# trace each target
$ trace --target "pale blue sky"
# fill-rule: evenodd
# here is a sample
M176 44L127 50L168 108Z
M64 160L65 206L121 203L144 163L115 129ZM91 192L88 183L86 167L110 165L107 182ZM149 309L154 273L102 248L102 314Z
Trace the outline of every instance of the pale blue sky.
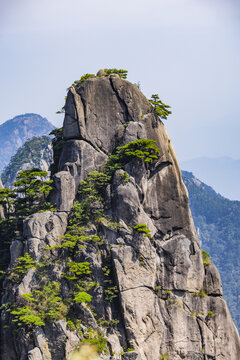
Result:
M140 82L143 93L148 97L153 93L159 93L161 99L172 106L173 115L167 120L166 125L179 159L185 160L201 156L217 157L225 155L240 159L240 103L239 99L240 87L240 4L238 0L123 0L118 3L112 0L31 0L0 0L0 94L1 100L0 123L22 113L31 112L39 113L57 126L61 126L62 116L54 114L63 105L67 87L84 73L96 73L100 68L109 67L126 68L129 72L128 79L133 82Z

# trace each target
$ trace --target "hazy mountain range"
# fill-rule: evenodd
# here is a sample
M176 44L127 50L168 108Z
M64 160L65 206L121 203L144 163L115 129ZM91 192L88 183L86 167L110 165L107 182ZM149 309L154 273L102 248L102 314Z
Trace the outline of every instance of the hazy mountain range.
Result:
M204 182L215 188L216 192L229 199L234 200L240 200L240 188L239 184L240 172L240 159L238 160L229 157L213 158L204 157L201 157L186 161L180 162L181 169L193 172L195 176L199 178Z
M11 158L16 152L18 148L24 144L26 140L36 136L48 135L50 131L55 128L47 119L37 114L27 113L28 114L19 115L7 121L0 125L0 155L1 153L0 162L0 174L3 169L9 162Z

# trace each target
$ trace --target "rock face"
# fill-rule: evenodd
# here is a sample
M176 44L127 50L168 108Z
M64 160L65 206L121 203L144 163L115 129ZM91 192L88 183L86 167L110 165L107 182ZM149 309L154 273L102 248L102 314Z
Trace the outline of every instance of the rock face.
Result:
M118 147L139 139L153 139L160 150L158 159L150 165L142 160L127 163L122 170L116 170L105 192L105 207L104 218L88 230L88 235L97 234L103 241L98 245L89 241L85 247L72 255L76 262L88 261L91 267L92 278L97 284L92 293L92 300L89 307L83 301L75 306L75 316L81 323L81 332L66 325L66 318L56 320L30 330L26 329L12 333L15 326L8 312L2 311L2 358L9 360L22 359L69 359L76 345L87 333L87 327L96 332L100 329L107 340L108 350L100 355L102 359L154 360L169 359L173 360L227 359L238 360L240 351L239 336L222 295L221 282L218 272L213 264L204 267L197 237L189 208L187 191L183 183L176 156L164 126L146 99L136 86L116 75L91 77L76 88L71 88L68 94L63 132L65 141L54 180L55 188L52 196L57 204L58 211L32 215L24 224L22 253L28 252L38 265L45 255L52 263L50 277L61 284L61 296L66 298L71 290L61 275L65 271L62 252L55 245L60 244L67 225L67 218L71 211L80 184L92 170L102 170L107 158ZM4 285L10 288L3 297L3 304L12 301L22 294L32 292L39 282L35 268L30 268L19 284L11 284L7 278ZM151 235L136 230L135 225L146 224ZM53 250L47 250L45 246L51 246ZM109 271L105 272L107 262ZM18 243L13 246L19 249ZM10 324L8 329L3 327Z

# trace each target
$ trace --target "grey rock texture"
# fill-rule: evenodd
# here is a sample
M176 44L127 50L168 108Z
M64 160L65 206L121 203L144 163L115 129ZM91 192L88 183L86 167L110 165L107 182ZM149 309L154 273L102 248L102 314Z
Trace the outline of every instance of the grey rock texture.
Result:
M65 143L59 162L59 171L55 175L55 187L54 191L58 212L35 214L24 222L25 250L39 263L44 255L52 262L50 277L60 282L63 297L68 295L71 289L62 276L65 259L61 249L46 250L46 246L53 246L61 243L61 236L66 231L67 217L77 196L78 186L91 170L102 170L107 158L117 146L145 138L155 140L160 152L158 159L150 165L141 160L129 163L121 170L116 171L105 193L106 207L104 217L85 231L88 236L96 234L102 239L101 245L89 240L85 247L73 254L75 262L88 261L91 267L91 277L97 284L91 293L92 299L90 306L80 303L75 306L75 316L80 322L82 331L70 330L63 319L35 328L32 335L26 328L23 333L11 334L14 324L10 322L10 316L6 311L2 311L2 352L6 360L35 358L40 354L38 359L69 360L76 344L86 336L89 327L96 332L100 330L108 342L109 352L100 354L102 359L121 360L182 360L238 360L240 351L239 337L223 298L219 274L212 263L204 269L199 244L189 208L187 191L183 183L176 156L165 128L147 100L135 86L115 75L90 78L74 89L70 89L67 99L64 126ZM20 284L11 285L6 278L9 289L2 299L4 303L25 292L31 292L38 283L35 269L30 269L24 276ZM149 238L133 228L139 224L146 224L151 234ZM3 331L3 326L10 323L10 329ZM130 179L123 180L124 170ZM106 276L106 266L111 272ZM111 301L106 296L113 293Z

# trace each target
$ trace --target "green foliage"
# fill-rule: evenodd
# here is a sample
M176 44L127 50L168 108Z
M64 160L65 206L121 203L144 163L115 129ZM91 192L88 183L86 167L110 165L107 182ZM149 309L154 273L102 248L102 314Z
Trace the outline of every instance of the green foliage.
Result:
M19 257L17 265L14 266L9 272L8 276L9 280L10 280L15 283L19 283L22 279L25 274L27 273L28 269L36 267L35 266L35 262L28 253L25 253L25 255L21 257Z
M101 326L112 326L114 327L119 324L119 320L117 319L112 319L108 321L103 319L104 318L101 318L97 320L98 325Z
M45 247L46 250L51 250L56 248L61 249L67 249L71 255L72 254L73 254L78 250L85 248L87 246L83 244L90 241L101 245L103 241L97 234L84 234L84 231L90 230L86 227L80 227L73 225L72 225L68 227L68 230L66 234L60 237L61 239L62 237L62 242L63 243L52 246Z
M160 360L169 360L169 355L167 354L160 354Z
M110 303L118 297L118 293L119 293L118 289L116 285L112 285L114 286L109 286L104 290L105 300L110 302Z
M135 226L134 225L133 229L138 232L141 233L143 233L145 237L146 237L150 238L151 236L150 230L148 228L146 224L139 224Z
M4 188L0 189L0 205L2 205L3 206L5 210L5 214L8 219L9 219L11 213L12 207L14 203L14 199L16 198L16 195L14 191L13 191L8 188Z
M86 73L88 74L83 74L85 75L81 76L80 80L75 80L73 83L68 89L68 91L71 87L78 88L82 85L83 82L87 80L87 79L91 77L96 77L94 76L96 75L92 74Z
M106 187L110 180L110 176L102 172L94 171L90 172L85 180L81 182L78 193L79 195L79 201L76 201L73 206L74 216L72 223L80 226L90 221L95 222L102 216L104 208L104 192Z
M196 183L193 174L189 172L182 171L184 183L187 187L189 195L190 207L195 225L199 232L199 238L203 247L210 255L212 261L218 269L222 280L223 288L223 295L229 307L231 314L236 325L240 332L240 314L239 310L240 306L240 231L239 223L240 215L240 202L227 199L216 193L212 188L205 184L200 182Z
M206 251L203 250L201 251L203 263L204 267L208 267L206 266L210 265L211 261L210 256Z
M64 274L64 277L70 280L76 280L80 278L84 275L86 275L91 274L90 265L90 263L88 262L83 262L79 263L72 261L67 263L68 270L67 273Z
M160 151L156 145L156 141L148 139L140 139L135 141L130 142L126 145L117 147L115 154L110 155L109 159L107 163L107 171L111 176L116 169L122 169L127 163L137 161L143 159L147 163L151 163L158 159Z
M128 72L127 70L112 68L114 69L104 69L107 75L114 74L116 74L120 76L121 78L126 79L127 77Z
M154 109L154 110L159 117L163 120L167 120L168 114L169 116L172 112L167 109L171 108L170 106L165 104L159 99L159 95L158 94L154 94L150 97L152 98L149 100L152 105Z
M55 137L60 136L62 137L63 133L63 127L55 129L54 129L48 134L50 135L54 135Z
M214 313L212 311L208 311L208 315L207 313L208 317L213 317L214 315Z
M164 289L163 291L168 294L170 294L168 295L172 294L172 291L168 289Z
M41 205L46 201L46 197L52 188L50 185L52 182L52 180L45 180L48 175L46 171L43 171L37 168L26 170L18 173L16 181L14 185L16 189L15 191L18 196L14 203L15 211L15 215L19 217L24 217L40 210L41 210ZM46 203L44 205L44 211L47 208Z
M195 296L198 296L202 298L207 297L205 296L209 296L208 295L205 290L204 288L201 288L199 292L193 292L194 297Z
M22 306L24 307L19 307L15 310L11 311L11 314L15 316L14 322L18 322L18 325L21 326L27 324L25 325L36 326L44 326L45 324L41 319L41 317L37 315L34 314L32 309L28 306Z
M32 163L34 168L40 168L42 159L48 162L51 156L51 151L48 147L51 143L51 138L47 136L42 136L40 137L34 137L24 143L24 145L19 148L16 153L11 159L9 163L3 170L1 176L2 181L5 187L11 187L11 186L15 180L17 174L22 167L22 165L28 163Z
M127 171L125 171L121 174L118 174L118 179L119 177L120 181L127 182L131 179L130 178L128 175Z
M145 265L145 261L144 257L140 252L136 252L138 261L139 261L140 265L144 266Z
M107 222L107 224L105 224L106 227L110 229L116 230L120 230L122 227L123 226L119 223L113 222L108 221L110 222Z
M79 346L84 343L90 344L96 346L96 350L100 353L105 352L103 353L107 353L108 352L107 341L103 334L100 330L96 331L95 332L92 328L88 328L86 333L84 333L84 340L83 340L77 345Z
M114 285L114 283L112 279L113 277L112 270L109 259L106 259L106 263L107 263L102 269L104 274L104 278L105 278L104 282L106 286L105 291L104 289L105 300L110 302L110 303L114 301L118 296L119 291L116 285Z
M76 330L76 327L73 321L69 320L67 322L67 327L68 327L70 331L72 331Z
M16 318L12 321L17 321L19 326L23 326L27 325L32 326L44 326L46 322L53 322L59 319L64 318L67 312L67 306L63 302L60 296L60 283L53 281L46 280L38 289L34 290L32 294L29 293L22 295L22 302L26 302L22 306L18 306L10 312Z
M86 292L80 291L82 292L78 292L76 296L74 297L74 301L77 303L90 303L92 299L92 296Z

